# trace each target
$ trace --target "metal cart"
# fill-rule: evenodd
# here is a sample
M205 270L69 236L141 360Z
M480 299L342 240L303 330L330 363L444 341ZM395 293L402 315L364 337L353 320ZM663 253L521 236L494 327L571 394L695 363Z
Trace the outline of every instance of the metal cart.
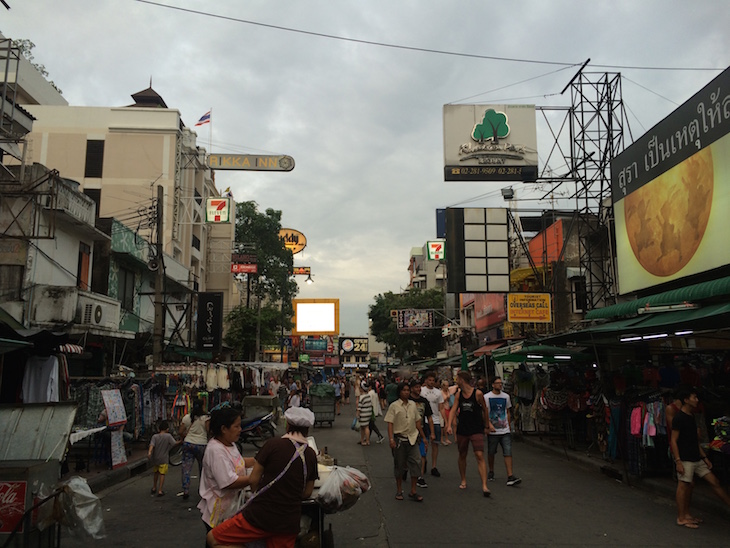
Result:
M310 396L311 400L310 408L315 416L315 428L317 425L321 426L325 423L328 423L331 428L335 419L336 399L334 395L330 396L318 396L313 394Z

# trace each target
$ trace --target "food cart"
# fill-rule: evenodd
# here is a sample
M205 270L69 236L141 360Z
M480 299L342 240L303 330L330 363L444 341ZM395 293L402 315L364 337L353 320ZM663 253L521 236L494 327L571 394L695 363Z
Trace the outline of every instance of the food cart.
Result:
M336 409L336 399L334 389L330 384L326 383L314 384L310 389L310 408L315 416L315 422L314 426L321 426L325 423L332 427L335 419Z
M31 509L45 498L52 495L60 476L61 461L65 453L76 412L76 402L63 402L50 404L0 405L0 546L11 548L35 546L60 546L60 525L56 524L43 530L38 527L38 512Z

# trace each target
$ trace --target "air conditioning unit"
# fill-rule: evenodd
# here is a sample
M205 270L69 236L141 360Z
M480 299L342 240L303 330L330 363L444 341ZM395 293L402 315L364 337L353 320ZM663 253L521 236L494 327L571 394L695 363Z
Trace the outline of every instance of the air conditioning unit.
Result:
M114 329L119 329L119 324L120 314L119 305L91 299L85 299L85 302L81 303L79 322L84 325Z

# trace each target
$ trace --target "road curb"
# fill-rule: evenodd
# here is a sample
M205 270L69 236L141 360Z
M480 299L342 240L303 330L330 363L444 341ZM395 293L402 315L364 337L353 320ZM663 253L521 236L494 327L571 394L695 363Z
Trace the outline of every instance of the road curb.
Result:
M149 467L149 459L146 457L127 462L127 463L121 467L113 470L108 470L91 477L87 478L87 482L92 492L97 493L112 486L122 482L132 477L140 474L146 471Z

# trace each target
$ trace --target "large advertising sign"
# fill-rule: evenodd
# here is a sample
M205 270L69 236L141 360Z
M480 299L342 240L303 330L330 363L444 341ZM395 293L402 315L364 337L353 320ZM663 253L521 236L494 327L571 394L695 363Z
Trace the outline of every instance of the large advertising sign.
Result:
M478 334L486 331L490 328L500 324L504 322L507 316L506 311L506 293L465 293L460 295L462 309L472 303L474 307L474 313L475 329Z
M726 244L730 230L730 139L730 69L729 68L615 158L612 163L612 193L616 226L618 275L620 293L624 294L730 264L730 247Z
M445 105L443 109L444 122L444 154L445 166L444 175L446 181L534 181L537 177L537 139L535 105Z
M448 293L483 292L509 292L510 278L508 227L507 209L501 208L448 208L446 213L447 235L446 243L447 289Z
M364 355L368 354L368 339L361 337L340 337L339 342L340 355Z
M508 293L508 321L512 323L549 323L552 321L551 314L551 302L549 293Z
M220 351L221 347L223 320L223 292L203 292L198 294L197 331L196 335L197 351Z
M433 311L425 309L402 309L397 311L397 328L400 333L415 333L434 328L434 316Z
M294 310L294 327L292 330L292 335L337 335L339 332L339 299L294 299L292 302Z

